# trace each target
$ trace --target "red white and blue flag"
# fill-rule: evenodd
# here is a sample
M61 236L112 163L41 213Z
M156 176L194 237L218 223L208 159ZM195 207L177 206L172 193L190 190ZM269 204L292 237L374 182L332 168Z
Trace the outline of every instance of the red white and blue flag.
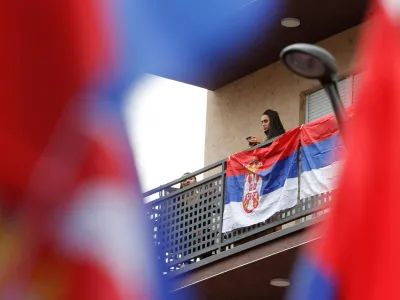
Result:
M301 131L301 168L300 191L300 198L303 199L312 196L332 191L336 186L337 179L339 172L340 156L343 146L339 134L334 115L330 115L302 126Z
M296 205L298 197L298 173L299 169L298 160L298 151L300 136L300 126L288 132L272 143L269 147L246 151L230 156L227 161L226 190L223 219L223 232L263 222L280 210L286 209Z
M354 116L344 131L344 138L346 149L346 157L337 192L334 196L332 212L322 229L323 238L306 249L292 279L293 285L288 298L295 300L344 299L349 300L358 299L399 299L398 279L400 274L400 219L398 214L400 210L398 173L400 173L400 142L398 136L400 126L400 1L376 0L372 8L373 18L365 25L360 51L360 67L366 71L354 108Z

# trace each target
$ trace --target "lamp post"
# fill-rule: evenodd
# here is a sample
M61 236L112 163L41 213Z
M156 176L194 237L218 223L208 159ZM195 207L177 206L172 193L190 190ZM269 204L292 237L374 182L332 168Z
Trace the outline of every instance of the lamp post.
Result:
M327 51L314 45L306 44L293 44L283 49L280 55L280 57L284 64L294 73L302 77L319 80L328 95L340 129L347 119L347 115L339 94L337 82L337 66L334 57Z

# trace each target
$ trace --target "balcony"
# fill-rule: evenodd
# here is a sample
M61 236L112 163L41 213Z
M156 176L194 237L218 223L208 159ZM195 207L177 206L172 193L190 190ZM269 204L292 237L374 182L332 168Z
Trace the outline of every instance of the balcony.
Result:
M305 233L304 229L313 225L321 220L323 215L328 212L331 199L331 192L298 200L294 207L278 212L268 219L255 225L223 233L222 226L225 195L226 160L222 160L193 173L187 177L204 175L204 179L194 184L181 189L173 188L183 180L181 178L145 193L145 197L159 194L159 198L146 204L148 217L152 223L154 244L158 249L163 267L163 274L171 279L174 293L185 293L195 289L206 299L256 299L268 297L275 299L283 299L285 289L270 286L269 281L274 278L289 278L298 250L303 244L311 242L318 237L314 231ZM274 141L271 140L257 147L267 147Z

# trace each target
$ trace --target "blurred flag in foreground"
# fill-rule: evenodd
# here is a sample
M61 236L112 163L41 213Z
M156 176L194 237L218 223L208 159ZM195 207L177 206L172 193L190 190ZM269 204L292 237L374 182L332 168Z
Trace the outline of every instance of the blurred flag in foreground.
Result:
M238 0L202 1L193 6L192 2L144 0L86 1L75 0L60 2L49 0L38 1L16 0L2 3L0 11L0 98L2 103L0 116L0 299L38 299L42 300L89 299L103 300L158 299L167 297L164 281L160 279L150 244L151 236L147 229L139 185L121 117L122 99L126 90L141 73L158 66L160 72L166 74L174 68L183 76L205 76L213 60L223 56L223 48L243 47L266 10L259 7L267 1ZM233 29L229 18L233 15L241 16L240 28ZM227 41L216 47L214 41L224 31Z
M345 133L346 160L332 212L325 225L324 237L304 252L293 279L294 285L290 292L289 299L303 300L320 299L400 299L398 280L400 273L400 216L399 186L400 162L400 142L399 138L400 122L400 2L381 0L373 3L373 19L365 25L365 30L360 49L361 67L367 70L355 108L354 117Z
M0 59L1 71L0 96L2 103L0 114L1 167L0 174L0 299L96 299L100 300L157 299L161 290L146 230L140 191L119 111L122 81L115 80L119 71L113 57L115 49L119 46L118 37L109 33L117 28L110 13L106 24L105 8L100 1L72 1L61 4L53 1L14 1L3 3L0 15L1 40Z

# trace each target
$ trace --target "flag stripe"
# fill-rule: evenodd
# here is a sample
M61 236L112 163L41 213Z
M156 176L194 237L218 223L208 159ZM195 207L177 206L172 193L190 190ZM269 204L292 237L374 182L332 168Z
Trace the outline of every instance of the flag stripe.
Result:
M337 125L335 118L332 114L328 116L324 117L302 126L302 130L301 141L302 145L305 146L311 145L315 143L321 142L334 136L338 134Z
M338 154L343 146L340 142L340 137L336 134L329 138L322 141L311 144L307 146L301 146L301 152L302 156L301 167L302 172L310 171L310 170L323 168L329 166L333 160L337 160Z
M325 167L319 169L315 169L305 172L301 173L301 182L300 197L303 199L311 196L320 194L328 192L333 190L336 186L339 174L340 166L339 162L335 162Z

